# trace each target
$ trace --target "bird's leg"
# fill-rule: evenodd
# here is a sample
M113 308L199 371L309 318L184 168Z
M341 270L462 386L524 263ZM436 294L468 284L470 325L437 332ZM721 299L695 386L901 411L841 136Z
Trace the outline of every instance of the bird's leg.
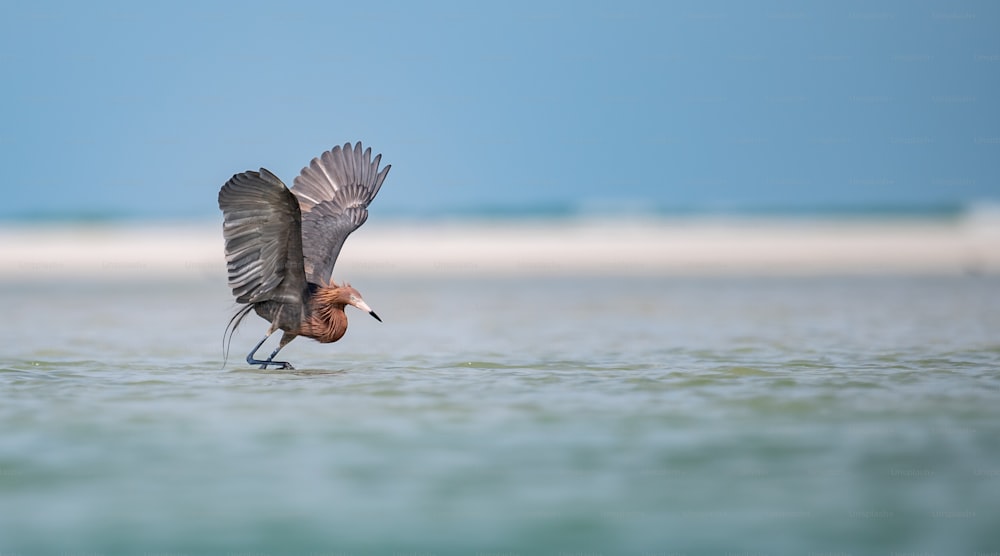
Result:
M254 347L247 356L246 360L249 365L260 365L260 369L266 369L268 365L280 366L279 369L294 369L290 363L286 361L274 361L273 359L281 349L298 335L284 332L278 346L270 355L267 360L259 360L254 357L256 353L264 343L277 328L276 326L272 325L265 335Z
M269 337L274 330L269 330L265 335L254 347L247 356L246 360L248 364L253 365L261 365L260 369L265 369L268 362L270 362L270 358L268 361L263 361L255 359L254 356L263 344Z
M265 369L267 365L280 365L279 369L295 369L289 362L285 361L273 361L273 358L276 356L283 346L279 346L272 352L266 361L262 362L263 363L260 368Z
M273 361L273 359L283 347L296 337L296 334L289 334L288 332L284 332L278 346L270 355L266 361L262 364L261 369L266 368L267 365L280 365L280 369L286 370L284 369L294 370L294 367L288 361Z
M284 333L281 341L278 347L271 354L267 360L259 360L254 357L256 353L264 343L276 329L273 325L259 342L258 342L247 356L246 360L249 365L260 365L260 369L266 369L268 365L280 366L281 369L294 369L288 362L277 361L273 361L274 356L290 341L296 336L289 337L288 333Z

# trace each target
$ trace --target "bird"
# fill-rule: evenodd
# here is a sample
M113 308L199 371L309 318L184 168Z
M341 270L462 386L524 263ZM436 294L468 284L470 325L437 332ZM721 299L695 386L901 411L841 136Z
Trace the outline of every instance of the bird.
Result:
M344 336L348 324L345 309L348 304L383 322L350 283L337 284L333 279L333 270L346 238L367 220L369 206L383 184L391 165L379 169L382 155L371 157L371 147L363 149L361 141L336 146L313 159L294 180L291 189L266 168L234 174L221 188L218 195L218 205L223 214L223 232L229 286L238 303L243 305L230 320L226 330L230 339L243 319L252 310L271 324L266 333L247 355L246 362L264 369L272 366L282 369L295 369L289 362L274 360L280 350L297 337L302 336L324 343L336 342ZM256 359L257 351L276 330L283 331L278 345L266 360Z

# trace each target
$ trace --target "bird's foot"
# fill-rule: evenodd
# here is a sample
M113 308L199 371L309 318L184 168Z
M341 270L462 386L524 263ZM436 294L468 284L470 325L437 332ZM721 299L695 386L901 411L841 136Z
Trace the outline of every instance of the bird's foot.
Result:
M294 368L289 362L283 361L277 361L267 360L265 361L252 359L247 361L252 365L260 365L258 369L266 370L269 366L273 366L280 370L294 370Z

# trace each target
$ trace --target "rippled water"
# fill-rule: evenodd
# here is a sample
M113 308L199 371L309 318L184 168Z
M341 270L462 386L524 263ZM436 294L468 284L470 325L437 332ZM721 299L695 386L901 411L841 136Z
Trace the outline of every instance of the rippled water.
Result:
M241 359L266 327L254 316L236 336L228 365L222 369L221 333L234 307L223 284L211 280L143 285L85 283L0 285L5 321L0 376L0 553L7 554L664 554L885 554L892 551L946 554L996 553L1000 546L1000 280L988 277L725 279L351 280L385 321L383 325L354 310L348 335L334 346L298 339L282 353L299 371L249 369Z

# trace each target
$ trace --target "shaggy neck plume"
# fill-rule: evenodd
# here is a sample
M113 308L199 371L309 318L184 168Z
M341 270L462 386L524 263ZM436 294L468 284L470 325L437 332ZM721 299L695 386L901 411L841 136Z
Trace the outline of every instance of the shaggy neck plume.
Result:
M330 287L320 287L313 295L310 301L310 313L302 335L313 338L322 343L330 343L339 340L345 333L348 325L347 318L344 310L348 300L343 289L337 286Z

